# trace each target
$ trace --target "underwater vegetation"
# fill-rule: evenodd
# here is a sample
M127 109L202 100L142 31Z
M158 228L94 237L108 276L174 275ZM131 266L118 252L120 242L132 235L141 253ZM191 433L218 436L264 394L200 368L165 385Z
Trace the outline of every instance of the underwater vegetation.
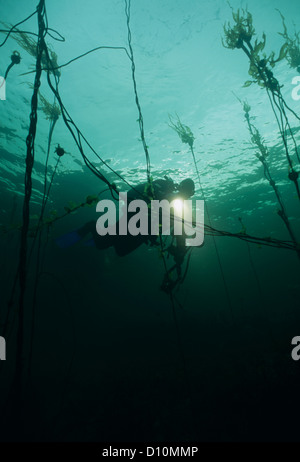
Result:
M277 212L279 216L283 221L292 240L297 247L297 240L295 235L291 227L290 221L287 215L279 189L272 177L272 176L268 162L269 151L257 127L256 128L252 121L255 118L250 115L251 108L249 104L245 101L243 104L243 108L250 135L251 135L251 141L254 146L256 146L257 150L255 154L257 158L261 163L263 167L264 178L268 181L274 192L279 206L279 210ZM298 257L300 257L300 251L298 251Z
M13 381L13 396L16 400L15 411L22 409L22 402L28 371L32 365L33 343L24 338L25 319L28 312L32 318L32 336L36 328L34 322L37 310L37 291L41 275L45 274L44 269L46 252L50 231L57 221L65 218L87 207L95 207L102 193L108 192L115 201L119 198L119 189L105 169L124 185L134 189L128 176L115 171L110 165L110 159L105 161L84 135L64 104L63 96L60 92L60 82L64 77L61 69L75 60L104 47L98 47L59 66L57 54L45 39L65 40L60 34L48 27L48 20L45 7L45 0L40 0L37 9L30 17L37 15L38 33L32 34L10 24L5 24L6 40L10 35L18 45L35 60L34 79L30 109L30 123L26 144L24 195L22 223L5 228L1 226L1 232L6 234L18 230L20 239L20 252L11 296L7 306L7 318L4 324L4 335L10 328L8 320L13 309L17 325L16 342L16 369ZM244 84L245 89L256 83L267 95L279 130L282 150L287 162L288 178L294 185L300 200L299 179L299 149L290 118L300 121L300 117L287 104L281 92L282 86L275 75L276 65L286 59L290 67L300 70L299 33L289 35L283 15L281 15L284 30L281 35L285 41L278 53L265 54L266 34L260 40L256 38L252 14L246 10L232 11L233 25L228 22L224 25L223 46L229 49L243 51L249 61L249 74L251 79ZM205 235L211 236L224 289L225 298L233 316L231 297L216 239L225 236L245 242L249 248L250 244L288 250L300 257L299 242L291 224L279 186L274 179L270 161L271 154L260 128L255 125L250 104L240 100L249 132L251 143L255 148L255 154L262 167L264 178L272 189L271 194L275 194L278 205L277 213L287 229L290 240L284 240L268 237L259 237L248 234L241 217L236 218L242 228L240 232L231 232L215 228L206 199L195 151L196 137L190 127L182 122L176 113L176 117L169 116L169 126L189 149L184 154L185 158L191 155L193 161L194 173L199 185L199 195L204 201L207 222L204 226ZM65 144L57 140L57 121L62 124L76 145L81 161L105 188L98 193L90 195L80 202L70 202L64 206L62 212L56 210L56 204L49 205L54 180L58 167L68 153ZM183 307L178 298L178 292L185 280L190 267L192 248L178 249L159 234L159 250L163 265L163 279L160 287L172 308L179 343L178 327L176 317L176 310ZM127 30L128 47L110 47L125 51L131 71L133 98L138 116L137 122L145 156L145 169L147 182L143 195L149 199L155 199L149 146L146 141L146 133L136 78L136 69L130 24L130 0L124 0ZM39 127L38 113L39 108L50 124L43 166L42 197L38 214L31 215L33 171L35 162L36 134ZM52 104L40 90L43 76L54 100ZM21 57L17 50L11 56L12 63L7 68L6 76L14 65L20 63ZM32 304L26 298L29 284L33 286ZM55 162L53 173L49 176L49 164L52 154ZM28 343L30 346L24 362L24 352ZM253 266L249 250L250 265Z
M291 37L288 32L287 27L285 23L285 19L281 12L277 10L281 16L283 25L284 31L279 33L285 40L285 57L287 61L291 68L296 69L300 74L300 32L294 32L294 37Z
M291 39L287 39L288 35L286 29L284 34L287 41L282 45L276 60L274 50L268 56L264 51L266 43L266 36L264 32L261 40L255 39L254 44L253 41L256 34L253 24L253 18L250 12L238 9L235 13L232 9L233 25L229 22L224 24L224 37L222 41L224 48L242 50L249 60L249 74L253 79L245 82L244 86L247 87L255 83L266 90L273 113L277 122L282 141L284 151L288 164L289 171L288 178L293 182L300 201L300 193L298 181L299 177L299 172L295 168L295 163L289 145L289 140L291 141L298 164L300 163L299 149L292 130L289 118L289 114L296 118L299 123L300 117L289 107L284 98L281 91L282 86L275 76L273 71L276 64L284 59L289 52L297 46L296 42Z
M38 57L37 56L38 50L38 45L36 40L29 36L29 34L15 27L11 24L2 23L8 30L10 30L13 38L21 48L34 58ZM57 60L57 55L48 44L48 53L43 52L41 58L41 65L45 68L50 70L57 78L60 78L61 73L58 68L59 66Z
M55 102L52 104L40 93L39 95L41 103L41 108L45 115L47 120L49 120L53 122L53 123L57 121L59 118L61 114L60 108L59 107Z
M11 64L8 66L4 76L5 81L6 80L8 76L8 74L14 65L19 64L20 64L21 60L21 56L19 52L15 50L12 54L11 57Z
M177 114L176 115L176 122L169 114L169 126L177 133L183 144L188 144L192 155L195 169L200 189L201 189L202 195L203 195L202 185L201 184L200 175L195 155L194 148L194 144L195 138L190 128L186 125L182 124Z
M264 32L261 41L255 40L253 45L253 38L256 34L253 24L253 18L251 13L245 10L237 10L237 12L231 12L235 23L232 27L229 22L224 25L224 39L222 39L223 46L229 49L242 49L250 60L249 75L253 77L253 81L247 81L244 86L249 86L253 83L257 83L262 87L272 90L279 90L280 87L270 68L274 68L277 63L285 58L288 45L285 43L280 50L278 58L275 60L275 53L273 50L267 57L266 53L262 53L266 44L266 36Z
M177 133L180 138L182 142L189 145L192 150L193 147L195 138L190 128L182 123L177 114L177 121L174 121L170 115L169 118L170 122L169 126Z
M204 200L205 213L207 218L209 228L212 229L212 222L204 191L201 181L200 174L194 150L194 144L195 138L190 127L182 123L176 114L177 120L175 121L170 115L169 118L170 122L169 126L177 133L181 140L183 144L188 144L191 152L196 173L201 193L201 195ZM228 307L230 311L233 317L232 305L228 287L226 280L225 275L220 255L214 234L212 234L214 248L217 259L226 298Z

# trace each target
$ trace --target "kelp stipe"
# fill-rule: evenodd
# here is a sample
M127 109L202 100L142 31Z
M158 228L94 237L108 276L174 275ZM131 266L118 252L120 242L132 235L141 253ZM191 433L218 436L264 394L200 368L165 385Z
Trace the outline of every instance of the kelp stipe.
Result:
M205 197L204 191L202 185L199 171L195 155L194 148L194 144L195 138L190 128L182 123L176 113L177 122L169 115L169 126L177 133L181 140L183 144L188 144L191 152L198 181L202 197L204 201L205 212L207 216L209 227L212 228L212 222L210 216L209 209ZM215 239L214 235L212 235L213 239L214 246L222 280L227 301L228 307L230 311L233 322L234 320L233 309L231 299L222 264L218 248Z
M247 102L243 102L243 103L239 100L243 106L245 117L247 124L251 137L251 143L257 147L258 151L256 154L257 159L261 162L265 179L268 181L274 192L279 206L278 214L283 221L288 232L296 247L298 245L297 240L293 231L291 227L290 221L287 215L283 201L278 187L272 177L270 170L268 161L269 151L259 131L252 122L253 117L250 116L251 107ZM300 258L300 251L297 251L298 258Z
M266 90L279 130L282 141L285 154L288 163L289 171L288 177L294 184L300 201L300 193L298 181L299 175L298 171L294 169L294 164L287 141L291 140L298 163L300 163L299 151L287 113L287 111L300 121L300 117L288 106L281 92L282 87L274 75L273 70L276 64L285 58L288 50L288 44L286 43L282 46L277 58L275 60L275 52L271 52L268 57L263 51L266 44L266 36L263 32L262 41L255 40L254 44L252 43L255 32L252 15L247 11L238 9L236 13L232 11L234 23L232 27L229 22L225 23L224 28L224 37L222 40L223 46L230 49L241 49L246 55L249 60L249 74L253 79L246 82L243 87L247 87L255 83Z
M37 41L30 37L29 33L22 31L16 27L11 24L2 23L6 28L11 30L12 37L18 44L21 48L34 58L37 59L38 48ZM41 64L43 68L49 68L50 72L51 72L59 78L61 74L59 68L57 60L57 54L51 49L49 44L47 43L48 53L44 50L41 57ZM62 36L60 41L65 41ZM33 34L34 36L37 34Z
M21 56L19 52L15 50L12 54L11 57L11 62L7 69L5 73L4 79L6 82L9 73L13 66L20 64L21 60Z

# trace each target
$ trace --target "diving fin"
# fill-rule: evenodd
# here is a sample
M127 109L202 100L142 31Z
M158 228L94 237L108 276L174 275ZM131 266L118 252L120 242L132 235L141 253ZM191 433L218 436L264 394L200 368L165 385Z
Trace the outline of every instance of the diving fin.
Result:
M82 236L76 231L72 231L55 239L56 244L61 248L66 248L70 247L74 245L82 239Z
M83 245L89 247L95 247L95 242L93 238L91 239L90 239L84 242Z

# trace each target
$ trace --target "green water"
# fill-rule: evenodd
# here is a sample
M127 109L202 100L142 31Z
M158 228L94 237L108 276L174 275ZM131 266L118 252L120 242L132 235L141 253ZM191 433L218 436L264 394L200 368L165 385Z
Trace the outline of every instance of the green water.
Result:
M193 249L186 279L174 293L174 310L169 296L160 289L165 273L159 250L145 245L125 257L118 257L112 248L101 252L81 244L60 250L54 239L97 218L95 204L55 222L42 236L42 269L35 285L37 246L27 265L27 286L25 295L23 416L27 415L20 435L24 440L77 441L275 441L298 440L298 405L299 363L291 359L292 338L300 334L299 260L295 251L247 243L237 238L205 235L204 246ZM190 176L196 183L196 199L205 199L212 227L237 234L242 231L240 216L249 235L287 241L291 239L279 215L275 193L264 177L262 164L257 159L239 99L249 101L254 122L269 149L268 164L280 193L297 240L300 235L299 202L294 185L288 178L288 166L278 127L265 90L255 84L244 89L250 63L241 50L228 50L222 46L223 23L232 20L230 6L219 0L132 0L130 22L138 91L153 179L169 175L177 183ZM19 290L17 284L7 323L8 305L19 260L26 150L35 61L11 36L0 50L0 75L4 75L14 49L21 53L21 63L10 70L6 84L6 101L0 101L1 275L0 335L4 326L8 358L0 363L0 400L3 411L1 440L20 439L9 414L14 407L9 396L15 369ZM146 162L139 129L130 62L123 49L100 49L61 68L59 91L63 104L94 150L131 186L146 181ZM46 2L49 26L65 37L64 43L47 38L62 65L96 47L128 47L124 0L56 1ZM48 184L57 162L55 151L58 143L67 151L58 164L45 213L46 219L54 209L60 217L70 201L79 204L106 187L87 167L61 116L55 125L49 157ZM267 39L265 51L278 53L283 43L280 10L285 17L289 33L299 29L300 12L297 0L248 0L258 38L265 32ZM32 227L41 210L49 125L39 101L30 215ZM300 101L292 100L293 78L300 74L283 59L273 70L288 106L300 115ZM1 21L15 25L34 11L38 2L31 0L5 3L0 0ZM176 116L193 131L195 155L203 189L201 192L191 152L169 125L169 115ZM129 188L101 162L84 142L85 156L123 192ZM40 93L52 104L53 97L43 72ZM296 143L300 146L299 121L291 115L290 120ZM37 33L37 16L18 28ZM288 142L295 169L299 169L292 142ZM30 374L28 379L28 357L33 338ZM246 7L246 2L232 1L233 8ZM33 315L34 287L37 287L35 311ZM28 237L28 257L33 238Z

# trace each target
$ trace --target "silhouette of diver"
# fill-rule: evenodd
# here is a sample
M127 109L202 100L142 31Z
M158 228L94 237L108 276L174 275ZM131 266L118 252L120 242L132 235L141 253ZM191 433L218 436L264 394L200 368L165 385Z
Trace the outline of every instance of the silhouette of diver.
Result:
M92 234L92 239L86 242L85 245L94 246L99 250L103 250L113 246L118 256L124 256L130 253L136 249L142 244L159 245L157 241L158 236L146 235L140 235L134 236L128 233L125 235L119 235L119 220L116 224L116 235L107 234L104 236L99 235L97 232L95 221L89 221L82 227L55 240L57 245L62 248L69 247L75 244L89 234ZM170 202L176 199L186 200L195 194L195 186L193 180L189 179L185 179L178 185L170 179L166 177L162 179L153 180L151 184L153 197L159 201L165 199ZM127 205L134 200L138 199L142 199L150 203L149 195L145 194L149 190L149 183L146 182L138 185L127 192ZM178 250L181 248L180 254L185 255L183 248L185 243L183 236L176 236ZM127 217L128 222L134 213L128 212Z

